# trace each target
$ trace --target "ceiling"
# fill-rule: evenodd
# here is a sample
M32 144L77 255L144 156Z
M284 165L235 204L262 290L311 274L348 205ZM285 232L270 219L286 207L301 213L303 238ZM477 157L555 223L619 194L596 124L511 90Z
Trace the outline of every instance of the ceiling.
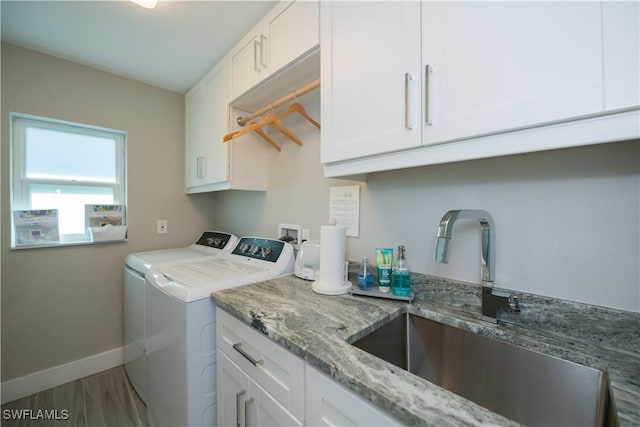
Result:
M13 1L1 0L1 33L2 41L49 54L179 93L185 93L225 55L227 51L275 5L276 1L213 1L160 0L154 9L146 9L126 0L106 1Z

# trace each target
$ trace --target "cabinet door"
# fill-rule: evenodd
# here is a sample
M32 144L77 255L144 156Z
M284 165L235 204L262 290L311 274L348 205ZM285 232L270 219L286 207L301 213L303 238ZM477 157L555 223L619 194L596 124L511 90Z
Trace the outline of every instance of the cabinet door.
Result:
M278 5L265 17L264 26L264 54L267 58L269 73L275 72L292 62L319 44L319 1L298 0L289 2L283 2Z
M185 148L185 159L186 163L185 168L185 186L188 188L199 185L202 181L202 165L204 154L203 147L204 106L205 96L205 92L202 84L198 84L185 95L185 115L186 119Z
M218 347L254 381L275 398L293 414L301 419L304 418L304 361L273 342L218 308L216 312L217 319L216 326L216 332ZM247 355L255 360L260 362L254 365L248 360Z
M605 94L605 110L611 110L640 106L640 1L604 1L603 6L604 70L606 87Z
M229 180L229 145L222 142L224 136L228 131L228 122L229 114L227 90L227 63L224 59L205 78L204 86L205 90L204 123L204 132L203 143L205 147L205 183L210 184Z
M265 53L262 47L264 36L260 30L260 25L258 25L239 42L229 53L230 70L229 85L231 99L235 99L260 82L266 70L266 58Z
M246 426L275 427L296 426L301 427L303 424L291 414L272 397L254 382L250 380L250 397L247 402L246 411Z
M421 116L420 3L414 1L392 2L321 2L321 55L322 137L321 162L326 163L405 149L421 145Z
M245 413L245 406L249 400L249 381L246 375L218 348L217 355L217 425L222 426L233 426L246 425Z
M312 426L398 426L403 424L390 416L356 394L327 376L323 373L307 364L306 369L307 381L306 424Z
M592 1L570 2L437 2L425 1L422 6L423 50L422 54L426 101L423 134L423 141L425 145L473 137L571 119L603 111L602 22L602 4ZM431 67L431 73L424 72L427 66Z
M228 144L223 144L222 139L228 129L227 63L225 59L218 64L185 96L186 138L185 154L186 164L186 186L189 192L195 192L194 188L229 180L229 149Z

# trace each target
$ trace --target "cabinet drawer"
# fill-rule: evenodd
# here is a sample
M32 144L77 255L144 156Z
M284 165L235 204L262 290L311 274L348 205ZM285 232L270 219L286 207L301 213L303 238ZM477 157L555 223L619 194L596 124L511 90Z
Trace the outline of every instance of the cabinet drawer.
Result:
M307 379L307 425L314 426L333 426L337 425L350 426L400 426L405 425L389 414L376 407L371 403L310 365L307 365L306 371Z
M292 414L299 419L304 419L304 361L263 336L259 333L222 310L217 308L217 347L232 361L236 364L257 384L273 397Z

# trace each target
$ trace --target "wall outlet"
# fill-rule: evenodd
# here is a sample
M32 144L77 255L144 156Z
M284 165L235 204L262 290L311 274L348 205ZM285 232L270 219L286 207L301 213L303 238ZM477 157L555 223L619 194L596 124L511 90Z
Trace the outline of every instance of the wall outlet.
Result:
M167 220L165 219L161 220L157 220L157 234L166 234L167 232Z

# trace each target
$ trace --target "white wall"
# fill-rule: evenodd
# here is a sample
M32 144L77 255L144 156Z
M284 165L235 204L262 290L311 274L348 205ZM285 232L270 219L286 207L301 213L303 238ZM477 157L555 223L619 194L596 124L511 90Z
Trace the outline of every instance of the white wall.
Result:
M411 270L418 272L479 283L479 227L472 221L458 222L454 229L449 265L433 262L437 226L443 214L450 209L485 209L493 215L496 225L496 286L633 311L640 311L640 143L633 141L612 144L448 164L371 174L361 186L360 238L347 238L347 257L358 261L363 254L373 258L375 247L406 245ZM306 143L302 148L274 136L283 146L283 152L272 151L270 158L270 188L267 193L227 192L216 194L216 227L240 234L257 234L275 237L279 222L298 224L311 229L313 238L319 238L320 227L328 219L329 187L339 185L353 185L350 181L323 178L319 157L319 132L301 119L290 118L288 123ZM313 93L302 101L314 117L319 117L318 96Z
M471 221L457 224L454 229L449 265L434 263L433 257L437 226L442 214L450 209L465 208L485 209L493 215L496 226L496 285L517 290L636 311L640 310L639 247L639 221L640 145L636 142L630 142L429 167L372 175L367 185L367 196L363 197L363 212L376 212L377 216L363 214L364 228L380 230L378 239L390 245L405 243L410 254L409 261L416 271L473 282L479 282L479 235L477 223ZM372 241L368 240L352 244L350 253L365 250ZM382 227L384 217L390 217L399 227Z

